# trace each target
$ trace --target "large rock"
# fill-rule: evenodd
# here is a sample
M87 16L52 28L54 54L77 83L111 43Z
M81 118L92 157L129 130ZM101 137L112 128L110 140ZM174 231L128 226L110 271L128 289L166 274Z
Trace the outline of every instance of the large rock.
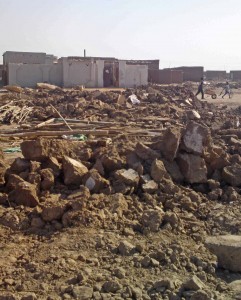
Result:
M90 159L92 155L92 150L89 148L84 148L84 143L78 141L62 140L50 139L38 138L40 139L24 141L20 144L21 148L24 158L34 161L45 161L51 157L55 157L58 159L62 159L63 156L67 156L84 161L86 161Z
M14 202L18 205L22 205L30 207L34 207L38 205L39 203L38 197L36 191L36 187L33 185L27 182L20 182L15 189L9 193L8 197L10 202Z
M164 212L159 208L160 209L152 210L154 209L144 211L141 220L141 222L144 227L148 227L152 232L157 232L159 229L163 220L164 214Z
M48 168L49 169L43 169L40 171L41 181L42 179L41 184L41 189L46 190L50 190L54 185L54 175L52 169Z
M63 165L64 179L64 183L67 185L80 185L82 181L83 176L88 173L88 168L86 167L80 162L69 157L65 156L63 159Z
M44 204L44 206L42 209L42 211L41 216L44 221L50 222L54 220L58 220L61 219L64 213L66 208L66 204L64 203L51 203L51 202L48 204Z
M170 177L166 170L166 169L162 161L160 160L154 160L151 166L151 177L158 183L162 181L162 179L170 179Z
M205 288L205 286L203 282L195 275L193 277L186 281L183 285L183 287L187 290L193 290L195 291Z
M13 173L18 174L27 170L30 168L30 162L27 160L19 157L15 159L10 168L10 172Z
M210 145L210 139L211 141L210 133L208 128L192 121L192 122L188 123L188 124L183 135L181 144L181 148L188 152L201 155L203 153L204 149L206 146Z
M85 186L93 193L98 193L102 190L108 187L109 187L109 181L107 180L99 174L97 170L93 169L85 176Z
M167 171L170 175L173 181L174 179L174 182L183 182L184 178L180 170L178 165L177 165L176 161L172 161L172 162L165 160L163 162L165 167Z
M234 272L241 272L241 236L233 235L224 235L222 236L208 237L205 242L206 247L214 254L217 256L219 265L224 268Z
M57 159L54 157L50 157L42 164L42 168L50 169L52 170L55 177L58 177L60 174L61 170L61 166Z
M170 161L173 161L176 156L178 149L181 136L181 132L180 129L176 128L168 128L165 132L163 137L163 141L161 144L161 152L164 157L165 158Z
M115 177L118 181L119 180L125 184L133 186L137 186L139 182L139 175L135 170L131 169L125 170L126 169L122 169L115 172Z
M138 143L137 143L135 148L135 152L137 155L139 157L144 160L154 160L155 158L159 158L160 156L157 152L153 150L149 147L140 142Z
M223 180L227 182L229 184L233 186L240 186L241 184L241 165L240 165L236 163L234 165L228 166L223 169L222 176Z
M182 174L187 182L192 183L205 183L207 180L207 168L204 159L199 156L193 155L194 154L182 153L184 154L179 154L177 162Z
M158 184L153 180L151 180L147 182L142 185L142 188L144 192L151 194L155 193L158 189Z

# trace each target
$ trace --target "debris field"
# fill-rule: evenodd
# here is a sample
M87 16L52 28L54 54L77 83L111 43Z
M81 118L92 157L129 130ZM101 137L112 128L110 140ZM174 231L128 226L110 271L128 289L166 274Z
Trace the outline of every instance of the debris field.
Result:
M63 89L40 83L36 89L24 89L14 86L6 87L5 92L0 94L0 208L0 234L1 238L0 263L0 300L62 299L99 300L115 299L162 300L218 300L241 299L241 130L239 126L240 108L231 109L226 105L220 105L198 100L194 95L190 84L183 85L153 86L114 90ZM7 148L12 154L5 153Z

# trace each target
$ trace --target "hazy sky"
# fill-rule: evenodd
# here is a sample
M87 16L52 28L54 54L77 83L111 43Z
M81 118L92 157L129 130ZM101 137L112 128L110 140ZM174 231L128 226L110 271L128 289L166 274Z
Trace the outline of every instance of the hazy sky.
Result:
M160 59L160 68L187 65L202 65L207 69L241 69L241 0L94 0L0 0L0 53L7 51L29 51L44 52L60 56L83 55L83 49L87 50L87 56L109 56L124 59Z

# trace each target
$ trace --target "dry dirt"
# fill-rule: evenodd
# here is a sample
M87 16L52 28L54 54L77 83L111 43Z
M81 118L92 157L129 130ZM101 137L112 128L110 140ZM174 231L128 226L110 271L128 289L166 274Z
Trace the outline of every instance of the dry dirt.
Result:
M236 90L232 100L224 99L198 101L192 94L193 89L168 86L146 88L130 91L117 90L111 94L106 89L94 95L95 91L89 90L85 94L79 91L55 92L28 90L22 94L25 104L35 108L21 125L14 121L9 124L1 124L0 149L4 150L10 147L17 147L31 138L31 142L22 153L5 154L2 160L6 166L0 173L4 178L0 192L0 300L19 300L98 299L179 300L185 299L196 300L222 300L240 299L241 291L233 290L228 283L241 279L240 273L225 270L218 265L216 256L205 247L206 236L230 234L241 235L240 184L232 185L224 176L221 170L236 163L241 165L239 131L235 123L239 117L239 110L235 110L241 103L241 90ZM90 133L86 142L74 142L51 136L43 139L32 137L17 137L17 133L32 132L37 124L50 118L57 117L48 105L49 101L68 119L88 120L91 130L109 130L109 136L96 136ZM201 151L193 146L196 140L189 145L185 138L193 129L196 125L202 138ZM134 91L141 100L140 106L118 102L117 98L122 91L126 98ZM20 97L14 93L9 93L2 101L3 105ZM66 126L51 124L41 130L66 130ZM190 160L191 175L182 166L186 158ZM33 160L30 155L35 155L41 143L41 156ZM48 157L57 157L57 162L49 167ZM47 182L43 170L52 169ZM193 158L201 166L197 171L192 162ZM201 114L199 119L191 114L192 109ZM67 161L66 155L84 165ZM95 183L94 189L87 182L90 177ZM13 165L18 157L22 159L14 169ZM28 193L20 197L27 183ZM31 208L32 199L38 201ZM59 174L55 174L57 164ZM147 180L141 175L149 175ZM108 144L107 137L113 142ZM100 122L112 122L107 125ZM236 139L230 141L230 135ZM185 101L191 97L189 104ZM174 137L169 144L170 136ZM159 162L156 166L155 159Z

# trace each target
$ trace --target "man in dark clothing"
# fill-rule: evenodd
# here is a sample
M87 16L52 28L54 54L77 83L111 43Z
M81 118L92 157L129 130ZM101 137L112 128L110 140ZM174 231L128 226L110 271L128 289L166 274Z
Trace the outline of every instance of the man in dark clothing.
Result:
M198 90L195 96L199 95L201 92L202 96L202 99L204 99L204 90L203 92L204 81L202 77L201 80L201 81L198 87Z

